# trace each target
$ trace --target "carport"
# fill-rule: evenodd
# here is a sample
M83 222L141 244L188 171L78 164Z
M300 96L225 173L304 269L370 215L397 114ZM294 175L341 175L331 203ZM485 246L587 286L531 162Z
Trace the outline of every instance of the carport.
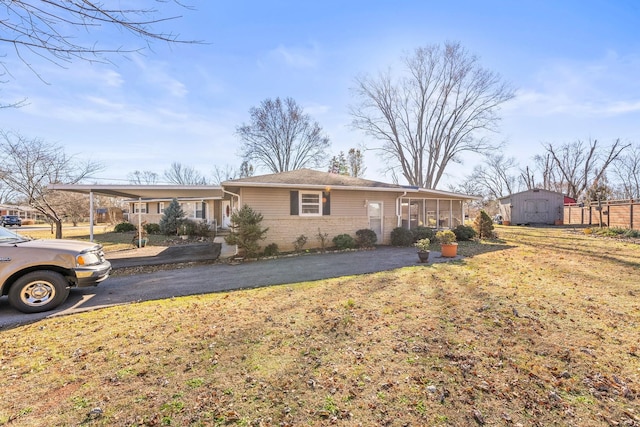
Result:
M195 199L202 198L221 199L221 195L223 191L221 187L204 185L197 186L191 185L127 185L73 184L51 184L47 187L52 190L73 192L89 195L90 205L90 241L93 241L94 235L94 195L96 194L111 197L119 197L129 199L138 199L140 204L143 199L172 198L188 198ZM138 220L139 242L143 236L141 236L142 225L141 215L138 215Z

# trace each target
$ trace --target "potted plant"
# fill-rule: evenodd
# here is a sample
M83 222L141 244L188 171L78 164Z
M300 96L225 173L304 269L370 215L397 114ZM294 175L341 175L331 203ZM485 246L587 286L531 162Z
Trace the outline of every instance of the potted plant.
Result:
M444 257L455 257L457 254L457 246L456 237L453 231L449 230L444 230L436 232L436 238L441 246L441 255Z
M419 240L413 245L416 247L420 262L425 263L429 262L429 253L430 241L428 238L424 238Z

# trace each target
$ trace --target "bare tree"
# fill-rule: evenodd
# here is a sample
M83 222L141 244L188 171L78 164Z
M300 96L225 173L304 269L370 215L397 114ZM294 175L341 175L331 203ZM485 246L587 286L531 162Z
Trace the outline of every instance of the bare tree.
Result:
M340 175L350 175L346 157L342 150L338 155L332 157L332 158L329 162L329 167L327 172Z
M136 185L153 185L158 183L159 178L158 174L152 171L145 170L143 171L136 170L136 171L128 173L127 177L130 183Z
M512 194L518 190L518 176L513 174L512 171L517 170L517 164L515 158L507 158L501 154L490 154L485 156L485 162L481 165L477 165L467 180L475 182L480 189L482 194L487 194L490 198L497 199Z
M585 195L586 190L595 182L597 182L604 177L607 169L630 144L623 145L618 138L608 149L599 149L597 140L590 140L586 143L579 140L556 147L549 143L544 146L567 185L567 196L577 199Z
M200 172L189 166L185 166L178 162L172 162L170 169L164 171L164 178L169 182L173 184L184 185L204 185L208 184L207 179Z
M621 187L621 197L631 199L640 199L640 144L635 144L628 150L623 155L619 156L613 164L613 173L619 182Z
M56 238L62 238L62 222L65 205L64 199L57 196L55 192L47 188L51 184L74 184L81 181L92 173L101 170L101 166L96 163L90 162L81 163L75 161L74 157L66 155L61 147L54 144L47 143L40 139L29 139L14 133L0 132L0 181L18 195L55 225L56 229Z
M243 143L241 149L244 160L253 161L275 173L309 167L318 167L326 162L326 150L330 144L328 137L324 135L322 129L318 123L312 120L292 98L283 99L277 98L275 100L267 99L263 101L259 107L250 108L251 123L238 126L236 130Z
M39 56L60 65L70 62L75 59L94 61L104 61L104 55L137 51L141 48L124 48L118 44L101 46L97 40L89 40L85 43L78 35L82 32L102 32L113 29L130 33L149 44L153 40L172 43L198 43L180 39L177 35L156 30L157 26L166 21L180 18L180 15L162 16L159 10L152 7L115 8L100 1L78 0L73 1L33 0L0 0L3 11L3 17L0 21L0 41L11 46L15 55L31 68L30 55ZM167 9L167 0L150 0L146 2L163 4L163 10ZM179 8L189 8L176 0L174 2Z
M248 177L253 176L254 172L253 166L247 161L243 161L238 169L228 164L223 167L215 166L213 172L213 178L212 182L217 185L221 185L222 182L235 179Z
M497 74L481 67L477 57L470 54L457 43L447 43L443 46L432 45L416 49L411 56L403 58L406 73L395 80L389 70L375 78L366 76L357 78L353 92L359 103L351 108L353 126L382 141L381 154L388 162L387 172L398 168L409 184L427 188L436 188L450 162L458 162L463 152L485 153L493 146L481 135L487 131L494 131L499 120L497 113L501 104L513 98L514 92Z

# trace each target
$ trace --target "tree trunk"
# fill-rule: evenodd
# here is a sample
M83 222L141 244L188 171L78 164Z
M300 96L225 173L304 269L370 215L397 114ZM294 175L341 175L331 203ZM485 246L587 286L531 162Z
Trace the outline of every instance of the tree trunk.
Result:
M56 229L55 238L58 239L62 239L62 220L60 219L56 219L58 220L54 220L55 225Z

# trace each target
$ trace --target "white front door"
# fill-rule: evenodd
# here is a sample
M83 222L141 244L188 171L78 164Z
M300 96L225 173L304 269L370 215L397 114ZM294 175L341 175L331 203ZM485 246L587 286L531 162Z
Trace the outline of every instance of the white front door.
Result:
M368 206L369 228L373 230L376 234L378 239L377 240L378 244L382 243L383 237L383 223L382 218L383 206L382 202L369 202Z
M224 228L229 228L231 225L231 202L228 200L223 200L221 204L222 208L222 220L221 227Z

